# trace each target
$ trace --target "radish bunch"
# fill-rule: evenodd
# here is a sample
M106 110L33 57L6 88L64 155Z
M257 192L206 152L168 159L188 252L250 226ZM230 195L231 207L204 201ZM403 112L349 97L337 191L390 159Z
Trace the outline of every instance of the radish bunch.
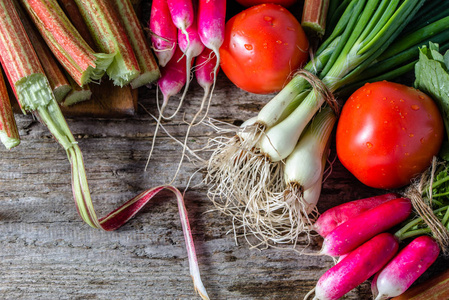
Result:
M159 116L157 123L158 127L162 119L173 119L180 109L188 91L191 78L191 71L196 70L196 79L204 91L204 96L198 113L194 116L189 128L193 125L203 109L207 100L211 100L220 63L219 49L224 40L226 5L226 0L200 0L196 2L189 0L156 0L152 2L151 13L148 25L151 32L151 42L161 69L161 76L158 82L158 87L163 95L163 101L161 107L158 102ZM170 98L180 92L184 86L184 90L174 113L169 116L164 116L164 112ZM182 56L176 55L178 49L182 52ZM157 127L153 139L153 147L157 132ZM179 74L184 74L183 79ZM185 139L187 142L188 132Z
M160 66L163 70L170 61L180 58L174 56L177 46L180 48L185 56L185 66L178 65L184 71L174 70L167 70L161 80L166 81L172 81L175 83L171 85L159 86L163 95L175 95L180 91L176 88L170 86L185 85L185 90L180 102L180 106L184 98L191 79L191 70L193 59L197 57L203 52L204 48L210 49L215 55L217 59L205 61L201 67L206 66L209 62L214 64L212 76L203 73L197 74L202 82L206 82L210 87L215 83L216 79L215 75L220 63L219 54L219 49L224 40L226 0L199 0L198 3L190 0L156 0L152 2L150 19L148 25L151 32L151 41ZM185 80L181 79L177 76L178 72L184 72L186 76ZM164 108L169 97L166 97L162 106Z
M420 236L411 241L398 253L402 236L388 232L397 225L408 219L412 211L412 205L410 199L402 198L395 194L391 193L383 195L349 202L332 208L322 214L315 224L315 230L325 239L320 253L340 258L337 264L324 273L318 281L314 290L316 299L339 299L365 281L374 276L372 283L372 291L376 300L394 297L404 293L410 286L438 257L440 250L437 242L429 236Z

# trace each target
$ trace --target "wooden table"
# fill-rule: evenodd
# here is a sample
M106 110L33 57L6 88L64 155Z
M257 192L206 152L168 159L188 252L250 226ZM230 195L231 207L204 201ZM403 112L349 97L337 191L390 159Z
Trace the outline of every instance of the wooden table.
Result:
M134 218L116 232L106 232L91 228L82 222L76 211L70 188L70 167L64 151L52 138L46 128L30 116L16 115L23 143L11 151L0 148L0 299L199 299L194 292L175 198L168 191L160 194ZM333 265L333 260L325 256L306 256L290 250L268 249L262 251L250 249L244 240L234 241L231 219L217 212L206 196L206 187L201 184L204 176L201 172L192 177L198 166L186 161L174 184L183 191L191 180L185 199L203 281L211 299L302 299L307 292L313 288L320 275ZM139 90L139 106L135 117L102 119L79 117L67 120L83 152L93 199L98 215L103 216L142 190L169 182L176 169L181 148L174 140L161 133L156 143L154 155L146 172L145 166L155 127L155 121L148 113L157 114L155 89L144 87ZM236 125L254 115L272 96L250 94L237 89L220 73L209 116ZM331 175L324 184L319 206L321 212L343 202L379 194L383 191L367 188L356 180L336 161ZM176 120L163 124L169 133L181 140L187 128L181 118L183 113L190 117L199 108L203 90L193 81L183 109ZM197 126L191 132L190 147L200 150L215 133L207 126ZM346 299L371 299L370 288L368 281L347 295ZM424 279L449 268L449 259L440 258L423 277ZM321 239L316 237L308 249L319 251ZM175 97L168 108L172 111L178 103ZM208 153L199 151L200 156L207 157Z

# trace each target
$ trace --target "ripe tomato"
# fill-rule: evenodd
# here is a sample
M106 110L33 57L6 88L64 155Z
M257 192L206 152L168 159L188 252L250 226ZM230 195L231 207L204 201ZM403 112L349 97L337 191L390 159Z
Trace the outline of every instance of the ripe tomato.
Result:
M278 91L287 83L291 73L301 67L308 60L308 40L301 26L295 17L285 8L279 5L271 4L261 4L247 9L234 16L226 23L225 38L220 50L221 64L222 69L228 78L236 85L242 89L253 93L266 94Z
M383 81L365 85L357 90L347 101L342 110L336 133L336 144L338 157L343 165L356 177L363 183L374 188L397 188L408 184L413 177L422 172L430 165L433 156L437 154L441 146L444 136L444 129L441 115L436 105L431 98L416 89L395 83Z
M272 3L281 5L285 7L289 7L298 1L296 0L252 0L237 0L237 2L246 7L249 7L261 4L268 3Z

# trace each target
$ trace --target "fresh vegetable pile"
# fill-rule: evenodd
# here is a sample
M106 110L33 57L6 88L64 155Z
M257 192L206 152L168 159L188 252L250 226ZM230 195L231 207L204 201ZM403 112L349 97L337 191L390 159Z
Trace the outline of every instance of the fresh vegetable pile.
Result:
M408 1L344 1L330 10L329 24L330 28L313 58L303 69L298 71L278 94L262 108L256 117L244 123L232 138L225 136L214 139L213 153L208 163L206 181L209 186L209 197L222 212L231 216L238 227L246 234L254 234L262 245L296 242L300 233L309 232L318 215L316 207L320 192L330 139L328 124L320 121L320 115L330 110L336 118L339 114L339 106L334 97L359 85L359 78L379 64L386 67L376 74L376 78L391 76L390 71L405 63L414 65L418 56L418 47L435 37L447 40L447 11L432 19L432 24L419 21L424 16L430 17L429 5L434 5L424 1ZM422 171L430 164L431 156L437 152L442 133L440 129L434 133L438 135L431 152L416 169ZM315 131L315 138L309 138L308 130ZM369 146L374 141L365 141L365 147ZM406 25L414 23L413 31ZM419 132L408 132L414 135L419 136ZM406 33L404 39L401 35L402 30ZM438 115L434 108L431 114ZM438 121L432 126L438 127ZM405 184L404 177L400 181Z
M441 43L444 50L448 41L449 11L446 3L426 1L345 1L330 8L328 20L332 28L308 64L296 73L280 92L253 118L246 121L233 137L216 138L213 153L208 163L206 181L209 186L209 197L219 210L231 216L242 235L252 235L258 239L252 246L261 247L286 243L295 245L301 233L311 234L314 230L323 234L324 242L320 254L339 257L339 262L318 281L314 299L338 299L374 275L372 290L377 300L400 296L436 260L441 250L447 253L449 237L446 193L439 190L445 180L441 169L435 161L440 152L445 136L444 127L448 110L447 101L435 103L428 95L414 88L388 81L413 70L431 68L423 78L417 75L416 86L421 89L419 83L430 82L430 89L441 98L447 98L445 91L446 83L439 83L447 74L447 58L439 54L432 42ZM336 149L341 163L363 183L371 187L388 189L409 187L401 192L402 196L392 194L347 204L338 212L320 215L316 207L326 169L331 133L338 116ZM339 113L340 104L334 97L349 98ZM423 56L439 62L434 64L423 63ZM433 12L439 4L441 9L437 15ZM331 214L337 219L324 220ZM421 180L412 181L422 173Z
M338 299L371 277L374 299L386 299L403 294L442 252L449 253L449 134L449 51L445 54L449 44L449 5L447 1L392 0L305 1L302 21L307 31L322 39L316 51L299 22L286 8L296 1L285 0L278 4L241 0L241 4L250 7L225 22L226 1L152 0L148 41L129 0L45 0L5 0L0 3L0 60L13 93L24 113L30 112L43 123L66 152L71 166L73 195L80 216L89 226L109 231L117 229L132 217L161 190L168 189L176 195L194 284L201 297L207 300L208 296L201 280L185 205L181 192L170 184L145 190L103 218L98 218L92 202L81 151L65 120L60 108L90 99L89 83L100 83L106 76L117 86L129 86L134 89L155 83L162 95L162 104L157 100L159 114L150 153L150 160L161 120L171 120L178 114L187 95L193 72L204 95L197 113L189 121L178 169L183 161L191 128L203 122L208 113L220 67L231 82L245 91L260 94L277 93L254 118L247 120L233 136L214 137L209 146L213 153L207 163L205 181L208 186L208 196L220 211L231 216L238 230L256 237L255 247L276 246L280 244L296 245L302 233L309 239L316 231L324 241L319 255L333 256L339 261L321 276L313 291L316 299ZM343 166L365 185L382 189L397 189L393 192L342 204L320 214L317 207L323 182L330 172L326 167L336 124L336 153ZM8 149L19 145L20 141L4 78L0 75L0 140ZM388 81L415 69L415 88ZM181 92L179 104L168 116L165 111L171 98Z

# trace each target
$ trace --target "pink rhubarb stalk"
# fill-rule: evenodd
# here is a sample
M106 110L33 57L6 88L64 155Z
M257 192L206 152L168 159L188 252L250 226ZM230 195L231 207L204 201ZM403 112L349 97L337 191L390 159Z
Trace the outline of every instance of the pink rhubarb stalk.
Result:
M112 60L113 56L102 53L95 53L89 45L84 40L76 29L69 20L56 0L20 0L23 6L31 18L54 55L74 80L81 86L93 81L101 79Z
M64 11L71 22L75 27L82 37L88 44L92 49L97 50L97 48L94 40L90 33L89 29L84 21L83 17L80 12L74 0L58 0L58 2L61 6Z
M20 144L20 139L14 116L12 109L7 89L6 84L3 77L2 72L0 72L0 139L4 146L8 149L10 149Z
M83 17L98 48L103 52L114 55L114 60L108 68L106 72L113 81L115 85L123 86L129 83L140 75L140 68L132 47L124 27L121 24L120 18L111 0L92 0L88 1L82 0L75 0L80 12Z
M304 0L303 11L301 22L302 27L310 34L315 35L321 38L325 33L327 13L329 6L329 0Z
M135 54L140 68L140 75L131 81L130 84L132 88L137 88L153 82L160 77L160 72L148 42L145 36L139 20L130 1L131 0L113 0L116 11L119 13L120 19L123 25Z
M47 45L38 31L27 15L23 10L21 6L17 2L16 8L23 25L43 68L58 103L62 101L72 88L66 76Z

